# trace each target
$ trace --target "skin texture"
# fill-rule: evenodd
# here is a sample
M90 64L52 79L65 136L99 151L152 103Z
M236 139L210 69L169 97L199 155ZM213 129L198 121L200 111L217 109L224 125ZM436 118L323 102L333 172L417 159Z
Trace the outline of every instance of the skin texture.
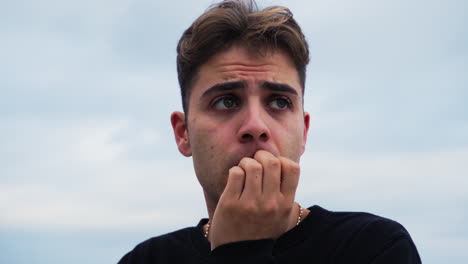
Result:
M189 102L187 120L183 112L174 112L170 117L179 151L186 156L192 156L195 172L203 189L211 222L209 239L213 249L220 245L236 241L267 238L276 238L294 226L298 215L298 206L295 206L294 199L300 172L299 161L305 149L309 124L309 114L303 111L302 90L296 69L289 56L279 50L271 50L261 53L253 53L239 45L235 45L228 50L215 55L201 66L193 84Z

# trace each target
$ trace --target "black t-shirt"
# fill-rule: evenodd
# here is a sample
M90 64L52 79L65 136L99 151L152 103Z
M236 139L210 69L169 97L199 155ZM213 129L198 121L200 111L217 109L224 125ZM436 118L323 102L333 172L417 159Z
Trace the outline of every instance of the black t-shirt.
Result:
M258 264L305 263L319 264L324 263L347 263L371 264L396 263L400 264L415 263L422 263L417 250L409 234L402 225L394 221L367 213L345 212L332 212L324 209L319 206L311 206L309 214L302 223L284 234L276 240L268 239L236 242L220 246L211 252L208 240L204 237L202 228L208 219L202 219L197 226L183 229L147 240L138 245L121 259L119 264L155 264L176 263L199 264L203 263L244 264L254 263Z

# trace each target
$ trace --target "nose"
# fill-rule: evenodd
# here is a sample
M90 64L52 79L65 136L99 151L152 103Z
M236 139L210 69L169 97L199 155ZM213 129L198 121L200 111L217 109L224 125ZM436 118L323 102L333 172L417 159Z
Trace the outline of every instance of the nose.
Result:
M248 105L244 110L244 114L240 116L241 120L241 125L238 131L238 140L242 143L247 143L251 142L260 141L264 142L268 141L271 135L267 122L268 114L262 108L259 103L254 103Z

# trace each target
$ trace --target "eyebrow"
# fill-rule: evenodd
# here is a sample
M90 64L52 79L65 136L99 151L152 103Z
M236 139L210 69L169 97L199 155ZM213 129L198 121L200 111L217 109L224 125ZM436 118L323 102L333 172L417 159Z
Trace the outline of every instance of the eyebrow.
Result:
M247 86L245 82L241 81L231 81L233 82L228 82L220 83L216 84L205 91L202 95L202 97L204 97L211 94L219 92L237 90L242 89L246 87Z
M247 86L246 82L242 81L231 81L233 82L229 82L219 83L214 85L205 91L202 95L202 97L205 97L211 94L225 91L229 91L243 89ZM261 85L262 88L268 90L276 92L284 92L292 94L297 96L298 94L296 90L287 84L272 82L264 81Z
M298 95L297 90L286 84L271 82L266 81L262 83L262 88L267 89L271 91L280 92L284 92L292 94L297 96Z

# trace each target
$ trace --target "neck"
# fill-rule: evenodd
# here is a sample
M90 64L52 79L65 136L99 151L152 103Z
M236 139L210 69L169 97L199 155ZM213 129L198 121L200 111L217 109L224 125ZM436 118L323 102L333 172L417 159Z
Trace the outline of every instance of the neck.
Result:
M213 218L215 210L217 206L217 204L219 200L219 197L218 199L214 199L211 197L205 192L204 191L205 200L207 208L208 214L208 218L211 219Z

